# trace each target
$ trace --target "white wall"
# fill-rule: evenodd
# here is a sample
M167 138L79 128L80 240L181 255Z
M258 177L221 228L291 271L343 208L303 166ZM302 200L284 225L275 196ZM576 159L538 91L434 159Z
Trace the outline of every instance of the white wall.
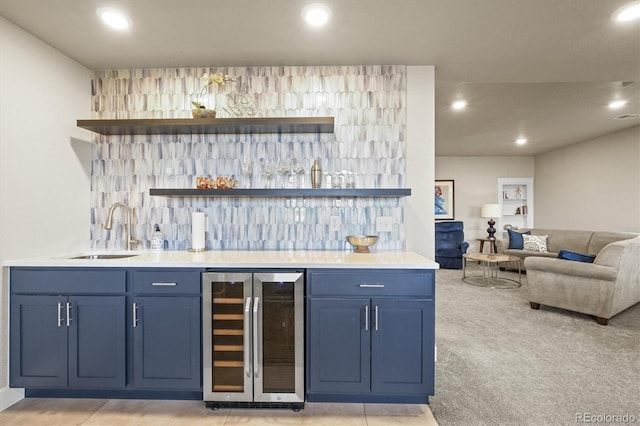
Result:
M407 187L411 188L412 195L406 198L406 250L414 251L434 260L434 193L431 183L434 179L435 121L434 66L407 66Z
M89 133L76 128L76 118L89 118L90 74L89 70L0 17L0 263L5 260L88 246L89 236L89 178L90 156ZM8 345L8 312L6 270L2 278L0 300L1 345L0 358L0 410L4 409L17 394L7 389Z
M640 232L640 125L629 129L538 155L535 160L535 227L587 230L600 230Z
M463 221L465 230L465 240L469 242L475 250L475 238L483 238L487 236L487 219L480 217L481 206L486 203L498 203L498 177L534 177L534 157L530 156L516 157L471 157L439 156L435 158L435 180L454 180L455 207L454 205L455 220ZM534 222L538 224L537 207L537 198ZM538 183L534 182L534 189Z

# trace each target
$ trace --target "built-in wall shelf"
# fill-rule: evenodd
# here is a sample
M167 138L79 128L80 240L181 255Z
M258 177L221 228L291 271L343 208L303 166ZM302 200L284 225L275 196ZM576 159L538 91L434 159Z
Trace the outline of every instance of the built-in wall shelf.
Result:
M340 189L310 189L229 189L159 189L153 188L149 190L151 196L184 197L267 197L274 198L278 197L282 198L299 197L394 197L399 198L411 195L411 188L382 188Z
M275 118L222 118L150 119L113 119L77 120L77 126L103 135L152 135L175 134L249 134L272 133L334 133L334 117L277 117Z

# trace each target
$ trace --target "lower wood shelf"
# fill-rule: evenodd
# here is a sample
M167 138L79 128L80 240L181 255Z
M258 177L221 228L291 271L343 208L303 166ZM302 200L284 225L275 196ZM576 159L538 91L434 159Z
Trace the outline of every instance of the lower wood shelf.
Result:
M405 197L411 195L411 188L367 188L345 189L331 189L327 188L313 189L309 188L301 189L198 189L163 189L153 188L149 190L151 196L186 197L277 197L285 198L294 197Z

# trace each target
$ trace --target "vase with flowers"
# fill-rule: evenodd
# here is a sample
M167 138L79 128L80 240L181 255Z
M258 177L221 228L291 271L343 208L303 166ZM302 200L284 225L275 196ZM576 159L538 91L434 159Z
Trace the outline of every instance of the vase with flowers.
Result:
M200 78L204 85L197 96L197 101L193 101L190 103L195 107L191 110L193 118L216 118L216 110L207 108L201 100L211 85L223 85L228 81L232 82L236 81L229 76L221 72L213 74L206 73Z

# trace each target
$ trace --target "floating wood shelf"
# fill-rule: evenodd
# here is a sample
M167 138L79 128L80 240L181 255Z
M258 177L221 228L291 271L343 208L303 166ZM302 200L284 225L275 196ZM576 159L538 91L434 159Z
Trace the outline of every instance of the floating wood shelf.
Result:
M284 198L299 197L405 197L411 195L411 189L407 188L372 188L350 189L264 189L156 189L152 188L150 191L150 196L187 197L278 197Z
M191 118L183 119L113 119L77 120L77 126L103 135L156 135L179 134L250 134L273 133L334 133L334 117L276 117L274 118L229 118L195 119Z

